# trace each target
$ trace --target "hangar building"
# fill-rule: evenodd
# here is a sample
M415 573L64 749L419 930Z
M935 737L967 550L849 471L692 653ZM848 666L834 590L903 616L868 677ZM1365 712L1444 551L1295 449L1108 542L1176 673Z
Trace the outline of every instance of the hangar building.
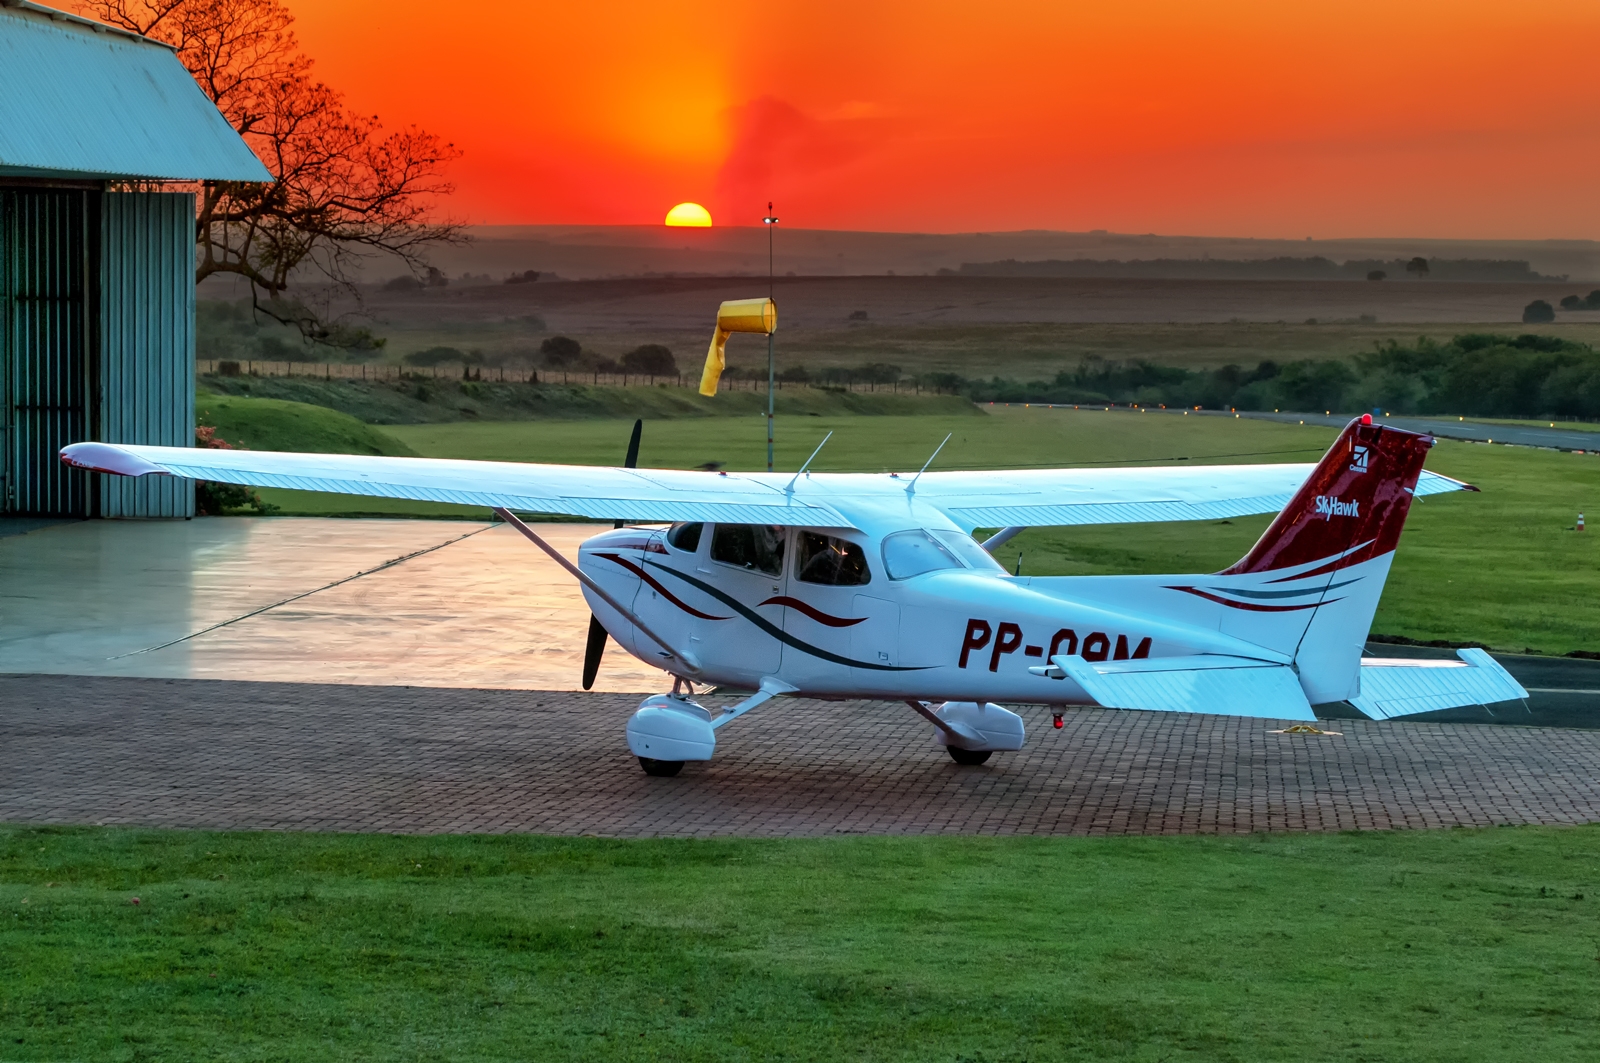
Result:
M193 444L195 211L192 193L138 190L143 183L209 180L270 181L270 174L195 83L169 46L22 0L0 0L0 515L140 517L185 517L194 514L191 480L105 477L63 467L56 454L67 443L84 440L187 446Z

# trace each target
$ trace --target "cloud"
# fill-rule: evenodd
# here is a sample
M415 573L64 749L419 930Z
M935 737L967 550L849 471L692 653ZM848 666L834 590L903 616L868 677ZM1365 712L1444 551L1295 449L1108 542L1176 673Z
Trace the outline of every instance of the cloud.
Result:
M848 166L877 151L892 133L894 122L879 106L854 100L827 118L813 118L786 101L766 95L729 110L732 145L719 171L717 182L718 201L729 206L784 197L822 174Z

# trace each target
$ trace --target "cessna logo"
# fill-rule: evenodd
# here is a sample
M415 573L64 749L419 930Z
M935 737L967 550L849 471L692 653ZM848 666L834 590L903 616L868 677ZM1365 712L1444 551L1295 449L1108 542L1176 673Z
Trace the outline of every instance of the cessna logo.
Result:
M1368 472L1369 454L1368 448L1364 446L1353 446L1351 463L1348 470L1359 474Z
M1315 496L1315 513L1326 520L1335 517L1359 517L1359 502L1355 501L1346 502L1332 496Z

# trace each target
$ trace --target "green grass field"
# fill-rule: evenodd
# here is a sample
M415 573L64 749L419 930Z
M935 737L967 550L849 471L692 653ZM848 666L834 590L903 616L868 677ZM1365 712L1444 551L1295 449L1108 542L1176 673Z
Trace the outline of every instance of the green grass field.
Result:
M374 425L614 418L665 420L685 418L721 418L764 415L768 403L764 391L733 389L708 399L687 386L593 386L581 383L532 385L494 380L464 381L448 375L389 381L296 377L204 376L198 381L202 392L248 399L277 399L329 408ZM971 405L961 397L888 390L852 391L805 387L780 387L775 397L778 416L868 416L972 413Z
M770 841L636 841L472 836L420 837L0 828L0 1060L192 1060L1207 1060L1592 1060L1600 1037L1600 827L1229 837L1073 839L876 838Z

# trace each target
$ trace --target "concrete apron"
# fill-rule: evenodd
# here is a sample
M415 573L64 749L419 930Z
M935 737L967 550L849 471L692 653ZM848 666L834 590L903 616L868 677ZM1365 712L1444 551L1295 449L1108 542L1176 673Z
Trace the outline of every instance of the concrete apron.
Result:
M0 672L525 689L578 689L589 610L571 578L507 527L474 522L241 517L167 521L88 521L46 526L0 539ZM665 690L665 676L610 645L595 689L622 693ZM569 558L599 526L554 523L541 529Z

